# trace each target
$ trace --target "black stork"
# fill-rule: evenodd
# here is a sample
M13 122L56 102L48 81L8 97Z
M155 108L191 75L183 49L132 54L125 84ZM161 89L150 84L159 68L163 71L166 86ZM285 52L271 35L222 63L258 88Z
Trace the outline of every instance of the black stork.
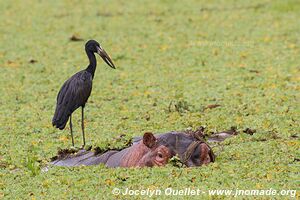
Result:
M92 89L92 83L97 64L96 59L94 53L99 54L102 58L110 67L116 69L110 57L97 41L93 40L89 40L85 45L85 50L89 60L89 64L86 69L80 71L75 74L66 81L61 88L57 96L57 102L55 112L52 121L53 126L62 130L64 129L70 117L69 123L72 140L72 144L74 147L74 142L72 126L72 114L77 108L82 107L82 119L81 124L83 140L83 148L85 145L84 118L84 108L87 101L91 93Z

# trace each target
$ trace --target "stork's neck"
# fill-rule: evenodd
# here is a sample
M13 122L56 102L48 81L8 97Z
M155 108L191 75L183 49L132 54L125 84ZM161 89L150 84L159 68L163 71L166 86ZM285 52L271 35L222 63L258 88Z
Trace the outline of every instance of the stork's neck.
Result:
M88 50L86 50L86 53L88 57L90 63L89 64L87 68L86 67L86 71L87 71L92 74L92 77L94 77L94 75L96 68L97 63L94 53Z

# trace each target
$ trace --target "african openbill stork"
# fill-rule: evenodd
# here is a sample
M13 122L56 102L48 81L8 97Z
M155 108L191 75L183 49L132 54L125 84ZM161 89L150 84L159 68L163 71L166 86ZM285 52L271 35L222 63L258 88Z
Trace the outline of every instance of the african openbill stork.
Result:
M92 83L97 64L96 59L94 53L99 54L106 63L111 67L115 69L115 67L110 57L97 41L93 40L89 40L85 45L85 50L89 60L89 64L86 69L78 72L71 77L64 83L59 92L57 96L57 102L55 112L52 121L53 126L60 129L60 130L64 129L70 117L70 129L72 140L72 144L74 147L74 142L72 126L72 114L77 108L82 107L82 119L81 124L83 140L83 148L85 145L84 120L84 108L87 101L91 93L92 89Z

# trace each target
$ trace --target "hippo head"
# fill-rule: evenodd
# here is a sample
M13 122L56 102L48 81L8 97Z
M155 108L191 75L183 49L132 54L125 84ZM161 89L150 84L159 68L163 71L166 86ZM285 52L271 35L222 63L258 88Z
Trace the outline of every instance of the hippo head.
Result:
M137 166L146 166L150 167L155 166L162 166L166 165L171 157L178 155L183 163L188 167L199 166L213 162L215 158L211 148L204 142L194 137L194 136L183 133L174 132L158 135L156 138L151 132L146 132L143 137L139 144L140 145L146 147L146 149L142 148L139 149L144 149L144 153L140 154L140 158Z
M152 133L148 132L146 132L143 137L142 145L146 146L148 149L139 161L138 166L146 166L150 167L155 166L162 166L167 164L169 159L173 156L173 153L171 149L164 145L159 143L157 139Z

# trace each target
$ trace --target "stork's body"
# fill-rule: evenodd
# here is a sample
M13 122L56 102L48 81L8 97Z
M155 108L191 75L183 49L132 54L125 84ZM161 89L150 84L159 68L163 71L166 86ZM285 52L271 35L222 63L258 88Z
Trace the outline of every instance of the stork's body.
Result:
M52 121L53 126L60 129L60 130L64 129L70 117L70 130L72 138L72 143L74 147L74 142L72 126L72 114L77 108L82 107L82 120L81 127L82 125L83 142L83 146L85 146L84 121L84 108L87 101L91 93L92 89L92 83L97 64L96 59L94 53L98 53L103 59L110 67L115 68L114 64L108 55L105 51L99 44L99 43L93 40L89 40L85 46L85 50L90 62L87 68L75 74L64 83L59 92L57 98L57 102L55 112Z

